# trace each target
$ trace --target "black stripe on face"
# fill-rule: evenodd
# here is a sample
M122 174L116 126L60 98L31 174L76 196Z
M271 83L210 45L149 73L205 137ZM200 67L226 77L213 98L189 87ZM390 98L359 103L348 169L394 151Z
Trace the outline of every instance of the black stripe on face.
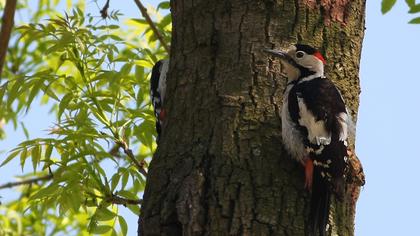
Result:
M308 45L302 44L296 44L295 47L296 47L296 51L302 51L310 55L316 54L315 53L319 50L317 50L314 48Z

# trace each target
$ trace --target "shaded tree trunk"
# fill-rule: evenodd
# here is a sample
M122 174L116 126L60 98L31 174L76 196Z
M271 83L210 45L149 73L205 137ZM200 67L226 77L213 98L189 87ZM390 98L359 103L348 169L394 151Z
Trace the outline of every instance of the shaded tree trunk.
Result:
M3 14L1 27L0 32L0 82L2 78L2 73L4 65L7 52L8 46L12 31L14 23L14 17L16 9L17 1L18 0L8 0L5 5Z
M168 115L158 149L151 163L139 223L139 235L304 235L309 209L310 194L304 190L304 172L302 166L291 159L282 147L280 115L283 91L287 81L280 73L280 63L262 52L262 48L284 48L297 42L313 45L323 51L328 61L326 72L341 90L354 118L356 117L360 91L358 74L362 40L364 33L364 0L319 1L303 0L251 1L235 0L172 0L171 4L173 23L173 34L168 89ZM333 203L331 234L354 235L354 206L358 191L353 192L356 196L350 199L350 195L344 203Z

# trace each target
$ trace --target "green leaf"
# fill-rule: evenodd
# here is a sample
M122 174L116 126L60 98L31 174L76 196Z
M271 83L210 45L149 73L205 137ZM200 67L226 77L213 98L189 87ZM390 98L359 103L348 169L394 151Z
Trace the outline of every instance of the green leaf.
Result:
M36 171L36 168L40 160L41 156L41 146L39 145L37 145L33 147L31 151L32 161L34 172Z
M110 38L116 41L123 41L125 40L120 37L116 35L110 35Z
M59 214L61 215L65 215L70 208L71 207L71 203L70 198L71 200L72 196L68 195L68 193L64 191L63 190L63 194L59 195Z
M53 145L46 145L45 155L45 159L48 160L52 157L51 156L53 149Z
M405 0L405 1L410 8L414 6L415 4L415 0Z
M420 17L416 17L418 18L415 18L409 21L410 24L420 24Z
M157 10L162 9L169 9L170 7L170 2L168 1L164 1L162 2L158 5Z
M67 195L69 196L68 200L68 204L69 204L71 208L70 208L73 212L74 213L78 213L83 199L80 192L78 188L78 186L75 186L77 187L73 189L77 189L78 190L73 190L71 194Z
M135 77L137 81L142 80L144 77L145 72L144 71L144 67L143 67L136 65L135 68Z
M6 82L6 83L0 86L0 101L3 101L3 98L5 93L7 89L8 82Z
M57 101L59 101L59 99L53 90L48 86L45 86L42 88L46 96L47 94L48 96L49 97Z
M77 12L80 17L83 18L84 16L84 14L82 10L78 7L76 7Z
M139 215L140 211L140 207L137 205L133 205L131 204L127 206L128 209L136 215Z
M410 7L409 13L411 13L411 14L420 12L420 4L416 4L418 5L414 5Z
M97 234L104 234L113 229L111 226L107 225L99 225L92 228L94 229L90 232L92 233Z
M21 152L21 149L19 149L15 151L10 154L9 155L1 164L0 166L1 168L3 166L9 162Z
M121 230L123 235L126 236L127 234L128 228L127 224L125 220L122 216L118 216L118 219Z
M54 44L54 45L50 47L45 51L44 52L45 56L46 55L50 54L54 52L61 51L63 50L63 46L60 44Z
M141 66L147 68L152 68L153 66L154 65L150 62L146 60L142 59L138 60L134 60L134 62L136 65Z
M118 29L121 28L117 25L108 25L107 28L110 29Z
M20 122L22 128L25 136L27 140L28 138L29 140L29 133L26 127L23 122Z
M160 21L158 25L163 32L164 30L164 28L170 24L172 23L172 21L171 14L167 14L169 15L164 16L162 20Z
M89 107L92 113L95 117L96 118L101 122L107 126L109 126L110 122L108 118L105 114L100 104L95 97L91 97L92 101L96 106L94 107L87 104Z
M120 70L120 72L122 76L127 76L130 72L132 68L133 65L131 63L128 63L124 64Z
M59 109L57 114L58 120L61 120L62 113L63 113L66 108L67 108L73 97L73 94L71 93L69 93L65 95L61 100L59 104Z
M117 214L109 210L108 208L104 207L100 207L99 209L98 207L95 213L95 219L99 221L108 221L114 219L117 215Z
M122 176L122 184L121 189L124 189L127 184L129 178L129 174L128 172L124 172Z
M118 190L118 195L129 199L138 199L135 193L129 191L123 190L119 191Z
M111 192L113 192L118 184L121 176L119 175L121 174L117 173L116 174L115 173L111 179Z
M132 21L138 23L138 24L148 26L148 24L146 20L142 19L132 18L134 19L130 19L130 21Z
M19 92L18 92L24 82L23 78L20 78L16 80L11 89L9 92L8 97L7 105L10 106L11 106L14 101L20 94Z
M41 189L29 198L32 200L37 199L41 199L45 197L51 196L55 194L60 195L61 193L61 189L60 191L61 186L57 185L49 185L49 186L45 188L41 188Z
M396 0L382 0L381 10L382 14L385 14L390 11L396 2Z
M44 81L41 79L39 79L32 88L26 104L26 111L27 113L29 109L32 102L36 95L38 95L39 92L41 87L44 85Z
M28 156L27 154L27 150L28 149L24 148L21 153L20 158L20 164L23 172L24 165L26 160Z

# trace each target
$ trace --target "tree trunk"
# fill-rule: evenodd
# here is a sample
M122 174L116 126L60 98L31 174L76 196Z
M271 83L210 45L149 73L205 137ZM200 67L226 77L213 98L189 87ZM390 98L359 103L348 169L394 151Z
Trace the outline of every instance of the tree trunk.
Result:
M328 61L326 71L328 77L333 80L340 89L355 119L359 100L359 64L364 28L365 0L316 1L312 0L248 0L172 0L171 4L173 23L173 29L170 68L168 81L167 118L158 148L151 163L139 223L139 235L304 235L308 219L310 194L304 188L304 168L289 157L282 145L280 116L283 91L287 80L280 74L280 62L261 52L263 48L284 48L297 42L309 44L322 50ZM356 186L343 203L335 201L332 208L330 234L335 235L354 235L354 204L358 194Z

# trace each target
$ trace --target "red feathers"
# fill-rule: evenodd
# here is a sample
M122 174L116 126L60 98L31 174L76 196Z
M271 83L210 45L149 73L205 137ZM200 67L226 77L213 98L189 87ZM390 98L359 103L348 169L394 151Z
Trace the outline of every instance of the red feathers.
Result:
M326 64L326 61L320 52L319 53L318 51L314 53L315 58L316 57L324 63L322 64Z

